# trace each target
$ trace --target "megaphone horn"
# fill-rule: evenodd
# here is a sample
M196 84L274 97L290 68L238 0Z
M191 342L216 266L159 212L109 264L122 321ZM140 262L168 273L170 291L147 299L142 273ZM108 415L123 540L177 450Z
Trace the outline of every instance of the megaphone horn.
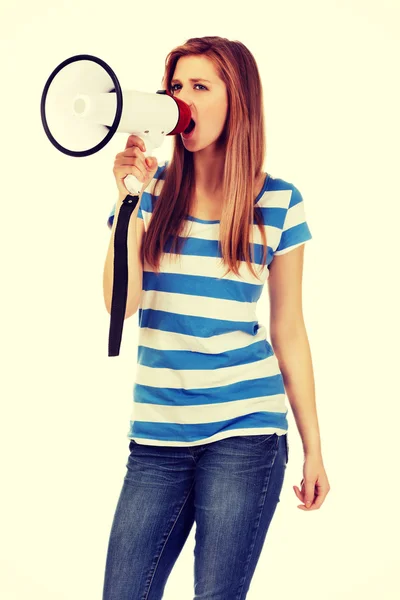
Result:
M75 157L84 157L96 153L108 143L117 131L136 135L145 140L147 158L162 143L166 135L176 135L184 132L191 122L191 110L187 104L163 90L152 93L130 90L122 90L116 75L110 66L100 58L87 54L79 54L66 59L53 70L43 89L40 107L42 124L48 139L60 152ZM114 274L109 343L109 356L117 356L119 352L126 306L128 273L127 266L127 234L130 217L138 201L143 184L130 173L123 179L128 193L120 208L114 242Z

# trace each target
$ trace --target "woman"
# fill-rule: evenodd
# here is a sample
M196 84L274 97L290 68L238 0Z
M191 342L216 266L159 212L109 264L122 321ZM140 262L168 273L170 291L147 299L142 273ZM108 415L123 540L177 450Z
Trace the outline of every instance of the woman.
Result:
M302 314L301 295L304 243L312 237L306 221L302 196L294 185L263 172L265 144L262 86L254 58L243 44L216 37L193 38L168 54L163 82L166 91L189 104L196 127L190 135L175 136L172 159L156 169L148 192L143 192L137 214L138 232L143 228L142 244L143 284L138 310L140 333L127 471L113 521L107 557L103 600L161 599L169 575L195 521L194 598L229 600L245 598L279 499L288 457L285 391L288 395L303 443L305 458L301 488L293 487L303 510L318 510L330 488L322 460L316 412L311 358ZM266 279L269 287L271 344L267 341L265 327L259 324L255 310ZM134 161L125 170L145 180L144 144L139 139ZM114 226L112 210L108 225Z

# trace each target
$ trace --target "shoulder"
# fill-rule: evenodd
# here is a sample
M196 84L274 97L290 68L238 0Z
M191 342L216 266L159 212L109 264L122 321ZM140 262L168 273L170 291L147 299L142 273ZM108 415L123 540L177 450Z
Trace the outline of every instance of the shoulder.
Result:
M292 205L297 202L296 198L298 198L300 193L293 184L281 178L268 174L267 180L261 190L259 198L255 205L261 209L265 224L274 228L279 229L283 228L287 212Z
M280 228L279 242L278 246L273 250L275 255L283 254L312 239L312 235L308 224L303 196L298 188L292 183L280 178L276 180L276 188L278 196L277 204L280 206L279 230Z
M267 229L267 236L268 244L271 248L273 254L282 254L302 243L312 238L310 230L307 222L303 197L298 187L288 180L279 177L275 177L269 174L267 184L261 196L256 204L261 210L264 223Z
M288 211L303 201L302 195L298 188L292 183L286 180L268 174L268 178L261 195L256 205L262 208L268 209L268 216L272 221L272 225L279 228L283 228Z

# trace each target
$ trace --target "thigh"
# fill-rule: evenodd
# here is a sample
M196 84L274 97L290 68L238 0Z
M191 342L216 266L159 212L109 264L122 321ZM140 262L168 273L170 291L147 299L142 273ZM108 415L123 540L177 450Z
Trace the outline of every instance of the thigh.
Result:
M241 600L245 598L273 516L280 497L287 461L287 449L285 436L272 435L240 436L229 438L210 444L209 452L205 451L198 463L195 484L195 519L196 523L195 564L195 599L220 600Z
M142 445L131 440L126 473L112 524L107 554L103 594L103 600L158 600L162 598L164 588L168 577L188 536L194 521L193 491L195 463L187 449Z

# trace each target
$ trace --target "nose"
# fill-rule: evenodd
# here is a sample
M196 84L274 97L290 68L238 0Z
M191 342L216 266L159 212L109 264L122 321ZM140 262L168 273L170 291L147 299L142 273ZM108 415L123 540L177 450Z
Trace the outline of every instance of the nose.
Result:
M189 105L189 106L192 110L192 105L193 101L189 92L185 90L184 92L182 89L178 89L173 91L172 95L177 97L184 102Z
M188 104L192 111L192 100L188 94L179 94L179 99L183 101L187 104Z
M181 96L179 96L179 99L186 103L189 106L192 117L194 113L192 101L188 98L184 98Z

